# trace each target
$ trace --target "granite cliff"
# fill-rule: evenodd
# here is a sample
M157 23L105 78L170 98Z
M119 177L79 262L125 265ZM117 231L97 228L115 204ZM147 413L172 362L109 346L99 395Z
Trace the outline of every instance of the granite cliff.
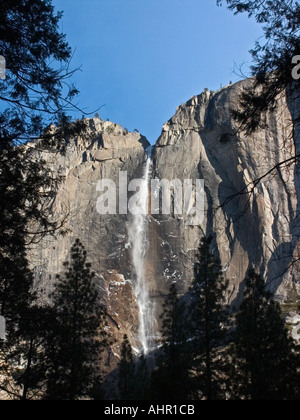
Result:
M199 225L187 225L185 215L148 214L144 219L147 249L143 260L144 276L149 300L154 303L153 332L155 336L162 301L172 281L176 281L182 294L186 292L192 280L195 254L201 236L212 233L216 252L220 256L224 272L230 283L228 301L234 304L240 303L244 277L249 267L254 266L265 276L268 286L281 299L286 293L288 284L298 279L298 263L290 264L297 258L299 246L297 220L299 198L298 167L291 159L295 154L297 136L293 132L292 119L295 111L287 102L285 95L281 97L279 107L265 116L265 127L249 137L240 132L230 113L230 108L237 105L239 94L252 80L231 85L216 92L207 91L192 98L178 108L174 116L165 124L152 152L152 165L149 172L149 178L173 180L204 179L204 221ZM87 250L103 301L107 308L109 327L117 341L112 347L107 363L116 356L123 334L127 333L135 349L140 349L139 334L140 310L135 286L136 274L128 232L133 219L132 214L100 215L97 211L97 184L100 179L112 179L116 184L118 197L119 171L127 171L128 180L143 177L147 157L148 141L138 133L127 133L118 125L95 118L87 121L90 128L89 140L80 137L70 140L64 156L40 152L47 160L53 171L63 175L64 179L51 206L54 216L66 217L66 236L47 237L34 249L29 252L42 299L50 291L56 274L60 272L74 238L80 238ZM288 161L285 165L272 169L282 161Z

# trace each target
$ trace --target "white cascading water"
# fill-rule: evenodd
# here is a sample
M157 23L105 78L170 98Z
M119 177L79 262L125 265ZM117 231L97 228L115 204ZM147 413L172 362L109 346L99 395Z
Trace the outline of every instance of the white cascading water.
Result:
M147 161L144 168L143 181L141 184L139 196L139 208L141 209L140 214L134 214L128 226L128 235L132 256L132 260L136 276L134 284L139 310L139 334L138 338L141 348L141 352L146 356L153 347L153 324L154 308L150 298L149 287L145 274L145 259L148 247L147 232L148 222L149 183L149 179L152 167L152 161L150 155L151 151L148 155Z

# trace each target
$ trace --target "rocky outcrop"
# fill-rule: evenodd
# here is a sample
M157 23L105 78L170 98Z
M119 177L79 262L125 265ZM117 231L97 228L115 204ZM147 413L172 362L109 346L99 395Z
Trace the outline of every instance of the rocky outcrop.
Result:
M64 220L63 235L48 236L41 241L38 246L30 250L30 260L33 267L41 301L47 300L55 281L56 274L63 272L63 262L68 259L70 250L75 238L80 238L88 252L88 259L92 264L92 269L96 274L95 281L102 297L102 302L107 308L107 321L114 337L120 342L124 333L128 333L134 343L138 328L138 311L132 285L133 277L129 252L126 245L128 241L126 225L128 221L126 215L111 214L100 215L97 211L97 201L100 195L97 191L98 180L109 179L115 182L118 195L119 171L127 171L128 179L132 179L141 177L146 156L145 150L149 145L148 141L138 133L130 133L124 132L121 126L95 118L88 121L89 129L85 134L85 138L78 137L70 141L66 148L65 154L38 152L38 157L46 159L51 169L63 177L63 181L54 200L51 204L52 212L55 220ZM114 363L114 352L119 353L113 347L108 355L109 363Z
M205 183L205 220L200 226L187 227L176 218L164 220L160 233L164 232L161 241L166 241L177 256L178 272L183 274L184 287L187 279L192 277L193 250L196 248L201 235L213 234L226 276L230 281L230 301L240 300L241 283L249 267L254 266L266 279L271 290L279 295L284 295L287 282L297 278L297 265L293 264L293 270L288 269L293 260L293 251L297 244L293 237L297 225L296 220L298 198L295 177L295 163L288 160L295 155L291 114L284 94L279 100L278 110L265 114L265 128L250 136L246 136L232 119L230 109L237 106L239 96L243 89L253 82L249 80L232 85L217 92L205 92L193 98L178 108L176 114L164 126L155 151L155 161L156 175L160 178L174 179L203 178ZM287 164L276 166L286 160Z
M204 220L198 225L187 225L186 216L174 213L149 215L147 232L148 250L145 260L145 277L151 298L155 303L157 321L161 308L161 303L172 281L176 280L183 295L187 291L193 277L195 254L201 235L213 234L215 251L219 254L225 275L230 281L228 301L235 303L240 302L244 277L249 267L253 266L265 276L269 288L280 297L286 293L288 283L297 279L298 269L297 264L291 264L299 246L297 231L298 187L297 168L291 158L296 154L291 121L293 111L289 109L285 96L280 97L278 109L265 115L265 128L250 136L243 135L231 117L230 108L238 105L238 96L251 80L226 87L217 92L206 91L177 108L176 114L164 125L153 152L152 178L171 180L204 179ZM112 179L116 184L118 197L119 171L127 171L128 181L141 177L146 159L147 140L138 133L127 133L118 125L95 118L88 121L91 141L79 137L71 140L67 147L65 156L51 153L44 156L54 171L63 175L64 180L51 206L55 217L65 218L65 236L47 237L30 254L41 296L46 297L51 289L56 274L62 271L62 263L66 260L74 238L80 238L88 252L88 257L96 274L96 282L107 309L109 328L117 341L110 350L106 363L114 365L119 351L119 345L124 332L128 335L134 347L139 348L137 337L139 321L137 298L134 291L135 276L128 239L128 224L131 220L131 214L101 215L97 212L96 205L99 194L96 189L99 179ZM276 166L285 160L288 164Z

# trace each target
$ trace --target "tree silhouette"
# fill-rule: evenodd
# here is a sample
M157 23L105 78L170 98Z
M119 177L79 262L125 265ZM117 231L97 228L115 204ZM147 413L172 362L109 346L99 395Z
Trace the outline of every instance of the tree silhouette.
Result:
M22 386L17 376L22 370L20 362L26 359L26 346L28 335L30 328L32 311L30 307L35 302L35 295L31 289L33 281L32 273L29 271L27 260L23 250L23 242L21 237L20 242L16 239L14 243L9 243L6 249L15 253L12 261L10 258L10 253L4 254L0 253L0 304L1 316L4 317L6 325L6 341L0 340L0 388L13 398L21 398L22 392Z
M293 63L293 57L299 54L300 48L300 3L296 0L224 0L235 14L242 13L247 13L249 17L255 17L256 21L262 25L264 35L263 42L256 42L255 47L250 51L253 57L252 74L255 78L252 86L242 93L240 102L241 108L233 110L233 115L247 133L255 131L259 126L264 127L263 120L263 115L266 111L276 107L279 94L283 92L291 83L294 89L298 89L297 85L294 81L292 74L295 63ZM218 5L222 5L222 0L217 0Z
M236 14L244 13L253 18L261 25L264 36L260 37L250 52L253 59L251 69L252 79L243 83L242 90L238 99L232 106L231 112L238 125L235 135L244 131L246 135L251 135L259 128L269 130L267 126L269 119L267 111L276 116L274 112L278 106L282 109L283 103L291 111L291 118L287 119L282 129L284 134L286 144L290 143L291 156L280 160L275 159L273 165L256 178L251 180L239 190L225 198L220 207L224 207L234 199L245 195L245 207L237 217L243 216L249 209L249 201L262 181L277 174L283 168L292 168L298 163L300 155L296 147L298 131L298 127L300 120L298 101L300 96L299 85L300 17L300 4L298 0L217 0L217 5L227 4L228 8ZM300 260L299 255L291 255L291 261L286 270L281 276Z
M48 364L47 355L45 351L49 330L49 326L54 322L52 308L43 307L39 307L35 305L27 309L19 320L19 327L15 332L13 338L3 345L2 350L1 365L2 375L0 388L6 392L9 399L32 400L42 399L45 391L46 377L46 372Z
M147 360L144 355L143 353L138 360L136 362L135 372L134 387L134 400L144 400L148 399L149 395L150 379L150 374L148 365Z
M50 0L0 1L0 54L6 59L6 79L0 80L0 210L1 214L0 227L0 313L6 320L7 333L5 343L1 343L1 371L7 366L5 360L12 350L15 360L18 351L22 352L20 344L25 343L33 330L32 322L35 317L29 310L36 298L32 292L33 277L30 272L27 257L28 246L39 241L45 234L54 232L62 227L64 220L56 221L50 218L50 204L53 200L61 177L55 177L43 158L42 152L52 148L63 151L69 136L79 130L79 124L70 125L66 112L72 107L71 100L76 92L68 81L72 73L69 69L71 50L58 28L61 13L56 14ZM44 129L49 123L61 121L59 129ZM44 137L33 146L23 142L36 137ZM35 330L40 331L38 321ZM11 384L14 388L15 382L12 377ZM20 359L25 360L25 354Z
M93 283L94 274L90 270L90 265L86 261L87 256L84 247L77 238L71 249L70 263L65 261L66 273L62 276L58 275L58 281L52 296L54 310L56 317L56 321L53 325L53 329L48 341L47 350L49 362L46 399L71 400L90 397L95 392L95 388L101 384L101 377L99 368L101 352L107 345L107 334L105 330L105 317L104 312L99 303L98 293Z
M130 400L134 399L134 393L135 385L134 381L135 371L135 366L132 349L131 345L126 334L125 334L123 338L121 349L121 358L118 366L119 370L119 381L118 381L120 400Z
M151 387L151 396L153 399L168 400L183 400L188 398L190 389L189 374L189 359L186 322L185 305L179 298L176 283L172 283L170 287L169 293L165 300L162 313L160 317L162 321L161 334L161 348L162 354L158 359L157 368L152 372Z
M70 70L71 49L66 40L65 35L59 31L59 22L62 16L62 12L56 13L51 0L21 0L17 2L13 0L0 1L1 28L0 47L0 54L6 59L6 80L1 81L0 88L0 100L5 108L0 114L1 127L0 132L0 147L7 146L14 142L42 135L45 126L52 122L62 119L66 111L74 108L71 101L78 92L69 82L74 71Z
M284 322L279 304L272 299L271 295L265 288L264 282L260 275L256 274L254 270L250 270L246 282L246 288L243 301L236 317L235 341L232 349L233 361L235 368L235 395L239 398L257 400L282 400L295 398L299 389L299 375L297 371L299 367L299 361L294 344L289 336Z
M212 236L202 238L199 248L198 255L198 261L195 268L195 278L190 292L191 300L188 311L191 317L191 334L193 349L192 368L195 373L195 381L196 397L205 398L209 400L220 398L222 385L222 377L224 377L224 368L220 354L227 329L227 322L228 314L226 310L225 300L228 283L223 277L219 259L214 256L210 249L212 241Z

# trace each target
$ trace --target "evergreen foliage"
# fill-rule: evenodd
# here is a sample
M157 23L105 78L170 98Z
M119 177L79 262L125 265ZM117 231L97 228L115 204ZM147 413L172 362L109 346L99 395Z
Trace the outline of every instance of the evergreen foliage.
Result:
M151 387L151 395L153 399L170 400L183 400L188 398L190 390L189 369L189 346L187 334L188 331L186 319L186 310L184 302L179 299L176 283L172 283L168 294L163 305L163 311L161 315L162 324L161 331L161 348L162 354L158 359L157 368L152 372Z
M198 254L198 261L195 268L195 278L190 292L191 298L190 306L188 311L191 317L192 359L192 367L195 377L195 393L197 398L204 398L209 400L221 398L222 392L222 377L224 377L224 367L219 354L220 350L224 344L227 330L227 326L228 314L226 306L226 293L228 285L228 281L224 279L219 259L215 257L211 249L212 237L205 237L201 239Z
M292 340L288 335L279 304L273 300L271 295L265 288L264 282L260 275L256 274L254 270L250 270L246 282L246 287L242 304L236 318L235 339L232 352L234 356L233 362L235 369L236 397L244 399L259 400L277 400L294 399L299 391L299 375L297 371L299 367L299 356Z
M54 399L73 400L90 397L95 390L95 386L100 386L102 377L99 370L101 353L107 345L107 334L105 330L105 314L99 303L98 293L93 282L94 274L90 269L90 265L86 261L86 252L81 242L77 239L71 249L70 262L64 262L66 270L64 276L58 276L58 280L52 296L54 313L56 317L47 347L49 362L47 388L47 399Z
M119 392L121 400L132 400L134 396L134 386L135 388L134 379L135 367L133 354L131 346L129 342L126 333L123 338L121 349L121 357L118 368L119 368Z
M235 118L246 132L250 134L259 127L264 127L264 115L266 111L275 108L277 104L278 95L285 91L288 86L292 85L294 90L298 88L292 76L293 67L296 65L292 62L294 56L299 55L300 47L300 5L298 0L223 0L228 4L228 8L236 14L241 13L247 13L249 17L254 17L258 23L262 24L264 37L262 42L257 41L254 48L250 51L253 57L252 74L255 78L253 86L243 92L240 99L240 109L236 108L232 110ZM217 0L218 5L222 5L222 0Z

